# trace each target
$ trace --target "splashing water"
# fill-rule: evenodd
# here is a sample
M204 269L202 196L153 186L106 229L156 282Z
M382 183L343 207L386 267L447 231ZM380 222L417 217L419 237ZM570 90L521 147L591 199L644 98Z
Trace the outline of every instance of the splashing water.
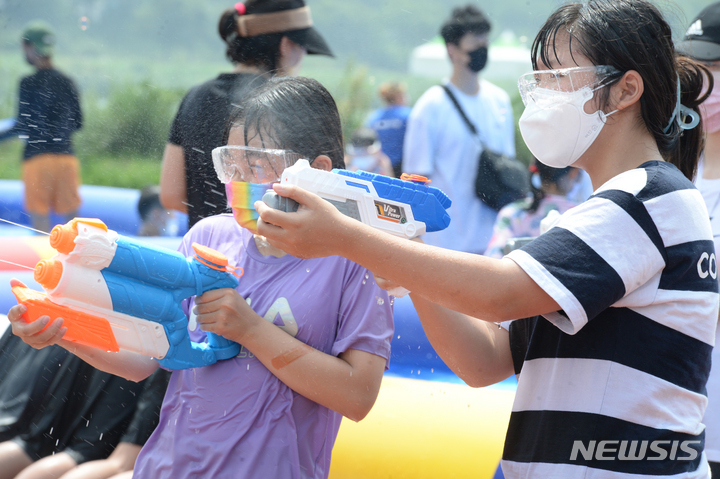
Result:
M16 226L48 236L50 235L50 233L35 229L28 226L13 222L9 220L0 217L0 221Z
M28 266L15 263L11 262L6 260L0 259L0 263L1 262L12 265L18 267L34 271L34 268Z

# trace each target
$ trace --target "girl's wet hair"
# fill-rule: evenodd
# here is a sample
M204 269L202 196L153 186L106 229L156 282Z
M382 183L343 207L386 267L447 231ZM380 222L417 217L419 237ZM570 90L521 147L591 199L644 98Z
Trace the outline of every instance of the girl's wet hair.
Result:
M675 52L671 29L658 9L646 0L591 0L585 3L571 3L558 8L548 19L534 40L531 51L534 70L539 63L560 68L573 67L577 65L559 65L557 50L558 36L569 35L571 52L578 51L596 65L609 65L624 73L633 69L643 78L644 90L640 100L642 122L653 136L664 159L674 164L689 180L694 177L700 152L703 146L703 130L701 124L690 130L682 130L674 119L666 132L677 103L677 81L679 77L681 88L681 103L699 113L699 106L708 94L701 94L704 75L713 78L702 65ZM599 90L602 108L609 107L609 87ZM611 84L623 77L618 75Z
M311 161L320 155L326 155L331 159L333 168L344 168L344 154L341 122L335 101L329 92L317 80L301 77L275 77L251 92L233 113L225 132L224 143L227 143L230 129L243 127L246 145L251 138L259 135L264 147L292 150Z

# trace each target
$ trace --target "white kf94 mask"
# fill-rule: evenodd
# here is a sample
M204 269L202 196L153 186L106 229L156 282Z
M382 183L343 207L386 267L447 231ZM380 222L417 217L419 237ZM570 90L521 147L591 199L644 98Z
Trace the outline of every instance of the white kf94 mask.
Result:
M597 74L613 67L580 67L561 70L552 70L536 72L521 77L519 84L522 97L526 107L519 121L520 132L528 148L539 161L548 166L558 168L564 168L573 164L587 150L597 137L605 123L607 117L616 111L606 114L600 110L590 114L585 112L584 105L594 97L594 91L608 84L601 81L611 76L606 74L598 83ZM620 72L612 68L613 76ZM579 86L580 81L586 86Z

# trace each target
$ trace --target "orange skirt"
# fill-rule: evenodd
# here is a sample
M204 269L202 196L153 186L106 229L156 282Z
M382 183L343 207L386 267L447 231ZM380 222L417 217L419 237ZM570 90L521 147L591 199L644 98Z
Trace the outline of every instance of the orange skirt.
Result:
M60 154L40 154L25 160L23 164L22 172L25 189L25 207L28 212L45 215L52 211L59 214L65 214L77 211L81 203L79 194L80 176L80 168L79 161L74 155Z

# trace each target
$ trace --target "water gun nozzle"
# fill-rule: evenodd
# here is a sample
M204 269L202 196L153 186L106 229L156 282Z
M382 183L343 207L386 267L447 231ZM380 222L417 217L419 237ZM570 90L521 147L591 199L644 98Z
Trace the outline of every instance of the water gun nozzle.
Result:
M59 284L63 271L63 267L61 262L52 259L48 260L44 259L37 263L34 273L34 279L46 289L54 289Z
M73 250L75 245L74 241L77 236L77 232L73 226L69 223L55 226L51 231L49 240L51 247L63 254L68 254Z
M101 220L92 218L75 218L63 225L58 225L53 228L51 232L49 242L54 249L63 254L68 254L73 251L75 244L75 239L78 235L79 222L108 231L107 227Z

